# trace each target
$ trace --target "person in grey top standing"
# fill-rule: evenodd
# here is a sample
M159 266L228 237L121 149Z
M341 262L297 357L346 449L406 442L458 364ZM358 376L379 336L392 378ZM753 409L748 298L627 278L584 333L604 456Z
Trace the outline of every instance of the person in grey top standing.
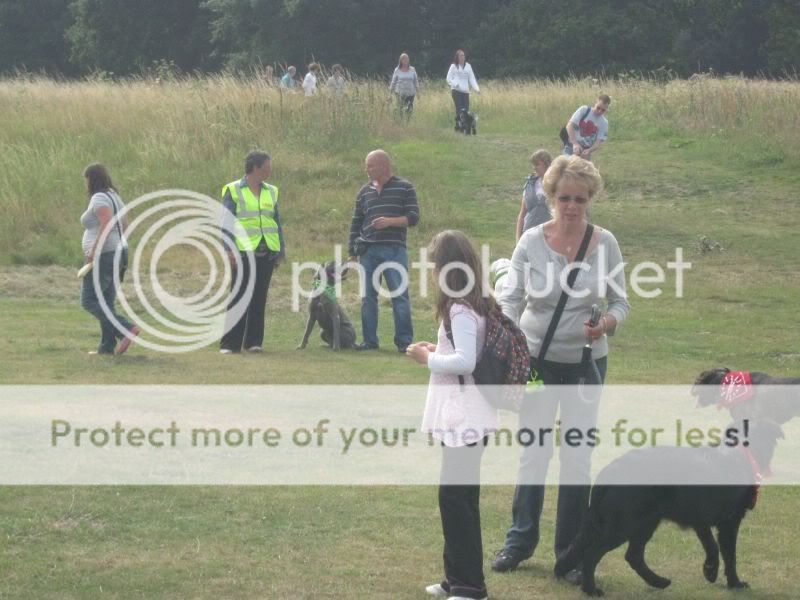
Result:
M599 94L594 105L590 107L586 105L579 107L570 118L565 127L569 137L569 143L564 146L563 155L576 155L591 161L593 152L597 151L608 138L608 122L605 115L609 108L611 100L607 94Z
M552 161L551 155L543 148L533 153L530 158L530 163L532 167L532 174L526 178L524 186L521 206L516 225L516 241L518 242L524 231L550 220L552 216L542 184L542 180Z
M602 192L603 182L598 170L588 161L576 156L558 156L543 177L544 190L553 211L553 219L523 233L514 251L506 283L499 299L504 314L519 324L527 339L531 358L531 371L545 384L536 399L523 404L520 414L520 427L538 431L542 428L553 430L558 416L561 431L578 430L585 432L596 426L600 397L600 388L605 378L609 348L608 337L616 332L630 311L625 284L624 263L618 242L610 231L591 225L586 216L592 201ZM522 561L530 558L538 544L547 470L553 451L552 437L545 443L526 446L522 452L512 508L512 521L503 546L492 562L493 570L503 572L514 569ZM556 557L560 556L574 540L588 508L592 445L585 440L575 445L559 445L560 470L554 548ZM607 304L607 312L595 322L589 320L593 304ZM593 341L593 365L583 362L583 347L588 339ZM577 569L566 578L573 583L580 582L581 572ZM579 268L573 264L585 243L585 254ZM594 391L584 393L580 382L589 382ZM570 285L565 275L573 271L577 276ZM563 294L567 304L560 304Z
M417 74L415 68L411 66L408 53L402 53L399 58L397 67L394 70L389 89L390 94L394 93L397 97L398 103L398 108L401 114L408 116L413 112L413 107L415 99L419 91L419 84Z
M114 307L119 284L123 280L127 266L127 245L125 234L128 224L123 212L124 205L112 182L110 175L104 165L96 163L88 166L84 171L84 175L89 203L80 220L84 228L82 247L86 264L93 264L92 270L83 276L80 301L82 308L99 320L101 328L101 341L96 351L89 354L123 354L141 330L124 317L116 313ZM115 260L119 261L118 270L119 280L114 280Z

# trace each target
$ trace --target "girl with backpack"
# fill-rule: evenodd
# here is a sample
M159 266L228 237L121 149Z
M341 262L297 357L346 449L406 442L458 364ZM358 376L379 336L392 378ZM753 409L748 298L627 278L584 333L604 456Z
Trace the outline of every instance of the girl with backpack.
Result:
M438 497L444 540L444 577L442 583L427 586L426 593L451 600L482 599L488 596L483 571L483 557L479 507L481 458L490 433L498 428L498 412L481 394L474 382L472 374L485 340L487 318L490 312L498 309L488 290L484 293L480 259L471 241L461 231L447 230L434 237L431 247L437 293L436 316L440 321L437 344L421 342L410 345L407 350L408 356L430 369L431 374L422 426L442 447L442 465Z

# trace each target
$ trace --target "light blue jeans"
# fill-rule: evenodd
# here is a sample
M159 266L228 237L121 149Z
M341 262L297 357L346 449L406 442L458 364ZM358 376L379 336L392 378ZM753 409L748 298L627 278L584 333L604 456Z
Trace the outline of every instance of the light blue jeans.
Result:
M361 314L363 343L368 346L379 347L379 341L377 336L378 318L378 290L372 283L373 274L383 263L394 262L401 266L408 276L408 260L406 247L396 244L382 244L376 243L370 245L359 261L364 268L366 279L365 295L362 299ZM402 293L392 298L392 307L395 331L394 342L398 349L403 349L413 341L413 332L409 292L407 287ZM390 292L397 290L404 281L397 268L386 268L382 273L382 278Z
M537 369L544 382L544 390L536 394L537 398L526 400L520 414L520 426L538 432L540 428L553 428L558 411L562 432L574 427L585 432L596 425L600 397L594 398L590 403L571 394L584 372L582 365L545 361L540 365L532 358L532 367ZM552 442L540 447L536 444L525 448L522 453L512 509L512 524L507 533L504 547L523 559L531 556L539 541L540 535L539 525L545 494L544 483L553 449ZM583 485L559 485L554 547L556 558L565 552L577 534L588 507L590 486L591 448L585 445L573 448L563 443L559 449L562 481L580 479ZM601 378L604 382L607 367L607 357L594 360Z

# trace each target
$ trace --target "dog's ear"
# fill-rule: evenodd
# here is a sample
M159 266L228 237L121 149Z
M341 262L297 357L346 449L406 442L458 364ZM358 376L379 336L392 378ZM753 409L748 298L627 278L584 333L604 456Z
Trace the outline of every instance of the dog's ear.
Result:
M695 381L695 385L716 385L721 384L722 380L731 370L727 368L715 368L702 372Z

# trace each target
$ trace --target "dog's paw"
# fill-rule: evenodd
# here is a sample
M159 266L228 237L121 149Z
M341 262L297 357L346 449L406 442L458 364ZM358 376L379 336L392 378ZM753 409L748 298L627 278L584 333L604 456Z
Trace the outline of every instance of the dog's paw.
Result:
M707 562L703 564L703 574L708 582L713 583L717 580L719 569L719 563L718 561L711 563Z
M296 347L296 350L303 350L307 347L303 344L301 344Z
M671 585L671 580L667 578L658 576L653 579L653 580L649 582L652 586L658 589L665 589Z
M743 581L738 580L734 582L728 582L727 587L730 589L735 589L733 590L739 589L739 590L743 589L747 589L750 587L748 583Z
M586 595L592 597L600 597L604 596L604 591L597 587L596 587L588 589L584 588L583 590Z

